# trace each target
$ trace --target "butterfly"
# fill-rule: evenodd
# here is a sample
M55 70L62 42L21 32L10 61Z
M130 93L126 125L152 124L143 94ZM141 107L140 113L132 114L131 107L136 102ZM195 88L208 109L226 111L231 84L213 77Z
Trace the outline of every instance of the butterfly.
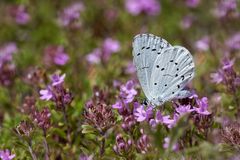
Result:
M151 105L158 106L163 104L168 101L175 99L180 99L188 97L191 95L191 92L185 89L184 89L187 84L194 76L195 65L194 64L193 58L189 51L185 48L181 46L173 46L164 39L160 37L156 36L152 34L139 34L134 37L133 42L133 62L136 68L139 81L144 93Z

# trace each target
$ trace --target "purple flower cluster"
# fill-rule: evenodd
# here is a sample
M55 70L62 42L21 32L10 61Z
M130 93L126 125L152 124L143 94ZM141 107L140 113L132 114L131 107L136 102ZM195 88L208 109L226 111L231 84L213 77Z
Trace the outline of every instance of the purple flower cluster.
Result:
M47 129L50 128L51 124L50 126L50 120L51 114L48 108L46 107L45 106L41 112L37 111L36 110L32 116L34 121L38 126L40 128L44 131L46 132Z
M80 17L80 13L84 10L84 6L81 2L77 2L65 8L62 13L61 13L59 17L59 21L60 25L65 27L73 25L78 28L80 25L79 21L78 23Z
M119 51L120 49L120 45L118 41L111 38L106 38L103 43L101 47L95 49L90 53L86 56L86 60L91 64L97 64L101 62L101 61L103 62L107 62L112 54Z
M145 107L144 106L139 104L136 102L135 105L134 111L134 115L137 121L140 122L147 120L145 121L147 121L151 119L152 117L153 119L153 108L152 106L148 106L145 110Z
M131 80L129 81L125 84L121 85L120 88L119 98L116 102L116 103L112 105L112 108L118 109L119 113L122 114L131 112L128 106L129 104L129 103L133 102L134 99L137 94L137 92L134 87L135 87L135 83Z
M211 74L212 82L219 84L219 83L223 84L227 87L228 91L233 92L235 92L236 88L240 85L240 77L235 71L233 67L234 63L234 59L232 60L227 59L223 59L222 63L222 67L215 73L213 73Z
M125 6L128 12L133 15L139 15L140 13L144 13L148 15L155 15L159 14L160 10L160 3L156 0L147 0L149 1L143 0L125 0Z
M207 36L203 36L203 37L195 42L195 48L199 51L204 52L209 50L210 38Z
M145 154L150 151L151 147L152 147L150 141L149 136L144 133L143 129L141 129L140 132L141 132L141 136L139 138L136 143L136 148L139 153Z
M120 92L118 96L118 98L115 104L112 105L112 108L117 109L119 114L122 116L122 127L125 131L129 131L133 129L133 128L137 122L135 118L134 111L136 109L140 106L139 103L135 102L132 105L132 103L134 99L137 94L137 90L136 92L135 87L136 84L131 80L129 80L126 84L122 84L120 87ZM139 115L141 118L140 112Z
M131 154L131 152L133 148L133 141L129 139L127 140L125 140L121 134L118 134L116 137L116 143L113 148L116 154L121 156L125 156Z
M185 0L186 5L189 7L194 8L198 6L201 0Z
M95 87L93 93L94 91L92 98L85 103L84 112L85 123L92 126L102 135L104 135L108 129L109 129L115 125L115 117L111 106L106 104L109 104L108 99L109 101L109 92L102 90L101 90L97 87Z
M26 7L23 5L19 5L17 6L11 6L10 9L10 13L13 18L14 18L16 23L22 25L27 24L30 20L31 18L28 12L27 11Z
M12 61L12 58L13 54L17 52L18 50L16 44L13 42L9 42L11 43L8 43L0 47L0 68L4 65L2 64L8 63Z
M147 121L152 127L156 127L157 124L161 124L165 125L169 128L171 128L175 126L181 116L182 116L189 113L196 113L200 115L210 115L210 112L206 109L208 109L208 99L205 97L201 98L203 99L198 99L198 98L196 95L195 98L196 104L193 106L189 104L187 105L178 105L175 107L175 111L173 115L174 116L168 115L163 116L160 110L156 110L156 113L154 117L153 107L151 106L150 106L146 108L142 105L138 104L139 105L135 105L134 114L137 121L140 122Z
M65 106L70 104L71 103L73 98L71 93L64 88L63 84L65 76L65 74L64 73L61 77L59 74L53 74L51 77L51 83L46 87L48 88L40 90L40 99L48 101L50 100L55 102L57 108L60 109L64 108Z
M180 27L183 29L188 29L192 26L194 19L195 18L191 15L188 15L184 16L180 23Z
M240 32L238 32L236 33L226 40L225 45L229 48L227 49L234 50L240 50Z
M239 17L239 12L237 10L237 1L235 0L220 0L220 1L217 5L217 6L214 11L214 15L219 18L223 18L228 16L235 17Z
M17 47L15 43L8 43L1 47L0 48L0 80L0 84L4 85L2 86L7 86L11 85L15 74L15 65L12 60L13 58L13 54L17 52Z
M65 47L59 46L49 46L45 48L44 53L44 62L49 66L53 64L61 66L65 65L69 60L69 57L67 53L65 53L64 48Z
M5 150L0 150L0 156L1 160L12 160L15 156L15 154L11 154L9 150L7 149Z

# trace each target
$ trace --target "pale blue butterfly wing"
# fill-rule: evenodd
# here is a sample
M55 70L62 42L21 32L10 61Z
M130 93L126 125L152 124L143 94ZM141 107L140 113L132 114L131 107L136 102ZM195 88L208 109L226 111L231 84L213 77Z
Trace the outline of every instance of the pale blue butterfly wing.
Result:
M183 90L184 88L187 84L194 76L194 65L193 58L189 51L185 48L180 46L173 46L175 47L170 47L163 50L161 55L158 56L154 62L154 66L152 70L152 73L150 81L150 88L151 92L150 95L155 99L159 99L159 96L162 101L161 103L163 103L170 100L174 98L184 98L189 96L190 92L186 90Z
M153 63L157 57L157 56L161 54L164 48L171 46L167 41L159 37L155 36L151 34L139 34L134 37L133 44L133 61L137 71L137 75L141 86L145 95L149 101L151 98L150 84L150 80L153 69Z
M194 74L194 66L193 59L191 55L188 50L183 47L177 46L173 47L165 40L159 37L155 36L151 34L140 34L135 37L133 43L133 58L137 71L137 75L140 83L142 87L143 91L147 98L152 104L157 105L163 104L165 102L174 98L184 98L189 96L190 92L183 89L189 81L193 78Z

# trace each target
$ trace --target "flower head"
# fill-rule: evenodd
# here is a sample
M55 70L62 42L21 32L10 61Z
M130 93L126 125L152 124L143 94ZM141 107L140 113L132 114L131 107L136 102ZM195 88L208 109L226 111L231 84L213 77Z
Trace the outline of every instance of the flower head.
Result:
M21 136L24 136L29 137L31 134L33 130L33 125L27 121L21 121L19 125L18 125L16 129L17 133Z
M90 53L86 56L86 60L91 64L97 64L101 62L101 61L103 62L107 62L110 58L112 54L118 52L120 49L120 44L117 40L110 38L106 38L103 43L99 48L96 48Z
M239 50L240 48L240 32L238 32L236 33L229 38L227 39L225 43L227 47L231 50Z
M125 6L128 12L133 15L138 15L143 12L144 13L146 13L148 15L157 15L160 11L160 3L156 0L147 0L149 1L143 0L125 0Z
M240 143L240 124L238 122L234 122L230 121L224 124L223 125L222 130L221 128L221 133L222 141L233 146L236 146L236 149L237 147L239 151L240 149L239 147Z
M10 42L0 47L0 69L4 63L11 62L12 60L12 55L18 51L16 50L18 50L16 45L14 42Z
M181 28L184 29L188 29L192 26L194 19L195 18L191 15L186 15L188 16L184 16L180 23Z
M150 141L149 136L144 133L143 129L141 129L140 132L141 132L141 136L140 137L137 141L137 145L136 145L138 152L143 153L141 154L145 154L150 150L151 146L151 145Z
M64 26L64 27L68 26L72 24L76 21L79 20L80 16L80 13L84 10L84 6L81 2L77 2L77 3L72 4L64 9L62 13L60 14L59 21L60 25ZM79 24L76 24L74 25L79 26Z
M0 150L0 156L1 160L12 160L15 156L15 154L11 154L9 150L7 149L5 150Z
M40 98L40 99L48 101L53 98L53 93L51 87L50 86L46 88L48 89L43 89L39 91L41 92L39 92L41 97Z
M44 60L47 65L51 65L53 64L61 66L65 65L69 60L69 57L67 53L65 53L64 48L63 46L55 46L51 45L51 46L46 47L44 51Z
M181 105L179 106L175 109L178 114L180 115L184 115L188 113L190 113L196 110L194 109L192 109L191 105Z
M143 105L140 105L139 107L135 109L134 114L135 117L138 122L142 122L142 121L151 119L153 116L153 108L154 107L150 106L145 109Z
M26 6L22 5L17 5L19 6L12 6L10 9L10 13L13 18L14 18L16 23L22 25L27 24L30 20L31 17L30 16L28 12L27 11Z
M115 120L114 115L112 111L112 108L104 103L105 102L99 102L95 104L94 102L90 100L86 105L85 108L84 116L85 120L86 123L93 126L101 133L103 133L105 132L115 124Z
M130 154L130 153L132 150L133 145L133 141L129 139L130 140L125 140L121 134L118 134L116 137L116 143L113 147L113 149L117 155L126 155Z
M200 114L203 115L210 115L211 113L207 110L208 106L208 101L207 97L203 97L202 99L197 99L197 102L198 108L195 108L195 111Z
M64 79L66 75L64 73L61 77L59 74L53 74L51 77L52 82L52 86L56 86L62 84L64 81Z
M42 128L45 132L49 127L50 129L50 119L51 115L50 110L46 107L45 106L41 112L37 111L32 115L33 118L35 123L37 124L39 128Z
M210 75L212 79L212 82L218 84L222 82L223 82L224 78L224 72L223 74L222 70L217 70L219 71L215 73L211 73L211 75Z
M124 85L121 85L120 90L120 96L122 100L123 98L124 103L128 103L127 104L132 102L137 94L137 91L133 88L135 87L135 83L131 80L130 81L126 81L128 82Z
M209 47L210 40L208 36L205 36L203 37L197 41L195 43L195 48L200 51L206 51L210 48Z
M201 0L185 0L187 6L193 8L198 6Z
M91 64L97 64L101 62L101 49L99 48L94 49L91 53L90 53L86 56L86 60Z
M223 18L226 17L231 14L235 17L238 17L239 15L239 13L237 11L237 1L235 0L220 0L220 1L217 5L217 6L214 11L214 15L219 18Z

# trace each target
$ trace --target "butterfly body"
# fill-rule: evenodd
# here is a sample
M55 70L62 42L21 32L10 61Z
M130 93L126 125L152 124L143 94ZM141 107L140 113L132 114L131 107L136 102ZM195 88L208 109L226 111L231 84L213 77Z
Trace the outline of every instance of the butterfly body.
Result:
M175 98L184 98L190 95L190 91L184 90L184 88L187 84L194 76L194 65L193 58L189 51L185 48L180 46L172 46L165 40L159 37L155 36L151 34L140 34L135 36L133 42L133 60L137 71L137 75L142 88L144 93L151 104L155 106L161 105L167 101L171 100Z

